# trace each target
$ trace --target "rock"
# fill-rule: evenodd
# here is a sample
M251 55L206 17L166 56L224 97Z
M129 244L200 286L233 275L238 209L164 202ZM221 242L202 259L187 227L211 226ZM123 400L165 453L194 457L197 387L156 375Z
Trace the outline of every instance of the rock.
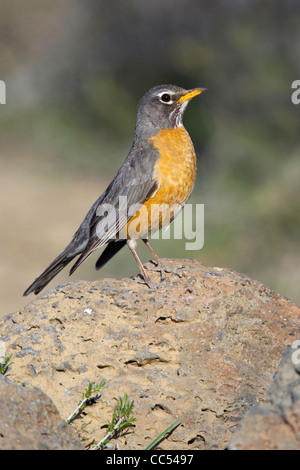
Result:
M264 404L260 406L256 406L249 411L243 419L239 428L233 435L228 449L235 450L300 450L300 370L299 363L295 365L292 361L295 350L289 346L285 351L278 370L275 375L274 380ZM300 350L298 350L296 359L300 361Z
M2 321L0 330L8 352L13 354L9 377L16 382L26 382L43 390L53 401L64 420L76 408L89 382L107 381L101 392L101 398L70 426L80 434L83 443L97 442L104 437L105 431L101 426L110 421L115 405L114 397L122 396L126 391L130 400L134 400L135 426L129 434L119 440L119 449L143 449L165 429L179 418L182 424L159 447L163 449L223 449L227 447L233 430L249 408L263 402L285 347L292 342L299 323L300 308L256 281L228 269L206 267L193 260L164 260L171 267L185 266L180 270L186 274L182 278L170 273L155 291L130 279L117 280L107 279L91 282L79 282L67 284L45 293L17 313L11 314ZM152 279L158 281L160 274L151 272Z
M39 389L26 387L12 383L3 376L0 376L0 450L77 450L84 449L71 428L60 417L57 409L48 396Z

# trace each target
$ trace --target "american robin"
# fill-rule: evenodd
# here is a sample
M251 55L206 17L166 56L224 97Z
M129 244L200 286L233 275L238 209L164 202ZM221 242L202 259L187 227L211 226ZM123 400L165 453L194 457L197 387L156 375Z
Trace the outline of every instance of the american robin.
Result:
M197 88L188 90L172 85L161 85L151 88L141 99L137 108L137 117L134 138L130 152L114 178L108 187L92 206L69 244L62 252L28 288L25 292L25 296L33 292L37 294L69 263L77 256L80 255L70 270L70 276L92 252L102 246L107 245L96 263L96 269L99 269L127 244L136 259L145 282L150 286L151 282L136 251L137 239L141 238L148 247L158 263L159 259L148 240L148 234L171 223L190 195L195 182L197 168L195 151L191 140L182 123L183 114L189 101L207 89ZM162 206L171 210L159 210Z

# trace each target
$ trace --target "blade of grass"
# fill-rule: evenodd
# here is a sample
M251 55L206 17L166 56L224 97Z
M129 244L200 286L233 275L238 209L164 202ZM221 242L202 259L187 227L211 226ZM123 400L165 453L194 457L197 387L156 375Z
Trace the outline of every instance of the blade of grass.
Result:
M3 359L4 360L0 362L0 374L5 375L8 369L11 365L12 364L11 360L12 354L9 355L4 357Z
M171 433L172 432L181 424L181 420L177 420L165 430L152 442L147 446L145 450L151 450L155 448L162 440L167 438Z
M123 433L126 428L133 426L133 422L137 419L133 416L132 412L134 405L134 401L129 402L127 393L125 393L124 396L117 399L117 403L115 411L113 413L111 422L106 424L105 426L108 430L108 432L101 441L91 447L91 450L100 450L104 448L109 441L120 436L122 431Z
M80 403L67 419L67 424L69 424L85 409L87 405L92 403L96 401L100 396L101 395L97 395L94 399L90 398L93 393L97 393L97 392L106 385L105 381L101 381L101 383L95 384L94 385L91 381L89 384L86 390L83 394L82 396L82 400Z

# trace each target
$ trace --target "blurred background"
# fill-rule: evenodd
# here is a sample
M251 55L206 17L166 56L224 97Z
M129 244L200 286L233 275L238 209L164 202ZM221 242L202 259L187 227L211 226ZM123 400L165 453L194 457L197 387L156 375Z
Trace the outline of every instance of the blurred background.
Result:
M198 179L190 202L205 204L205 244L201 251L185 251L185 240L157 240L152 244L161 256L179 258L194 257L209 266L229 267L251 276L299 304L300 263L299 248L300 205L299 198L300 150L300 105L291 104L292 82L300 78L300 0L125 0L62 0L55 2L36 0L0 1L0 79L6 83L6 104L0 104L0 316L16 310L32 299L21 297L24 290L68 243L88 210L115 174L131 146L138 100L152 85L173 83L186 88L207 87L209 91L189 104L184 120L195 146L198 158ZM50 284L50 288L70 280L131 276L139 271L131 254L125 249L100 271L94 271L96 253L70 278L66 269ZM140 244L140 254L145 263L149 258L149 252Z

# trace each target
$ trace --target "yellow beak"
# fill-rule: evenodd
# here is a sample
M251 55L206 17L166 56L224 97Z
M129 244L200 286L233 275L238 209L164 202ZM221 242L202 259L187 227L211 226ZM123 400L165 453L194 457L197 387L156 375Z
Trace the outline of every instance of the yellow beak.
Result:
M178 104L182 104L187 101L202 93L208 89L204 88L194 88L194 89L187 91L187 93L180 97L177 101Z

